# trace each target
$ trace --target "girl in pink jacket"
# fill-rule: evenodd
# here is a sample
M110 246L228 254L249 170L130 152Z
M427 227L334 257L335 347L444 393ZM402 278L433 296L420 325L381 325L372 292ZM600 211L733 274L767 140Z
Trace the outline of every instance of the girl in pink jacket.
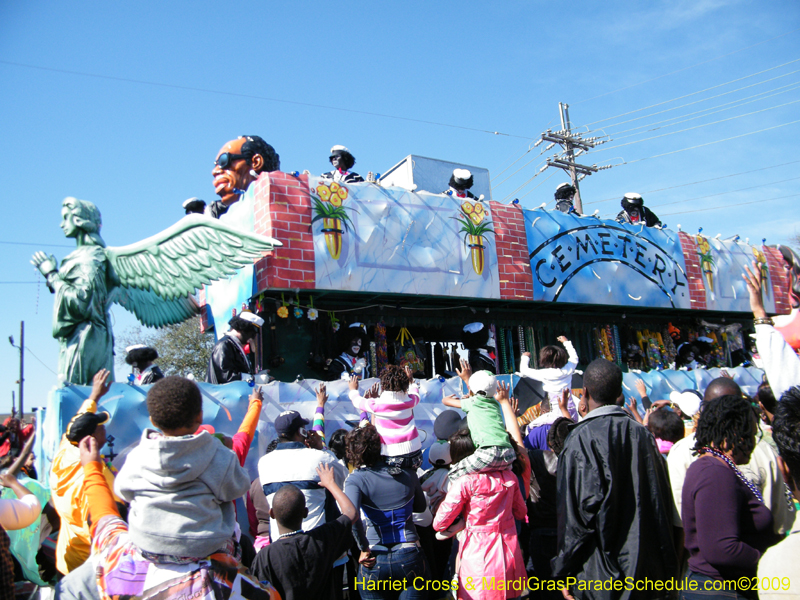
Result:
M514 519L524 519L527 511L516 475L509 469L466 474L451 483L447 495L440 505L433 523L435 531L444 531L462 514L466 520L466 527L460 545L457 563L458 581L457 599L462 600L504 600L520 597L525 589L527 577ZM450 437L451 457L454 463L475 451L468 430L462 430Z

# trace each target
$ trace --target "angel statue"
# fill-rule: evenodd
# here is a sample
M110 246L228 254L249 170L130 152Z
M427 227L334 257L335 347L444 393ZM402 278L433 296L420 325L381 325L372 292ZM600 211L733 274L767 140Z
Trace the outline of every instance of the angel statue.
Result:
M237 230L217 220L199 215L190 215L158 234L137 243L122 247L107 247L100 235L101 214L93 203L69 197L63 201L61 228L67 238L75 238L78 247L62 261L60 269L54 256L38 251L31 261L45 277L48 288L56 295L53 319L53 336L60 341L58 378L67 383L91 385L92 376L103 368L113 373L113 335L108 310L112 303L117 303L133 313L147 327L159 327L184 321L198 312L199 308L192 295L202 285L231 274L281 243L273 239Z

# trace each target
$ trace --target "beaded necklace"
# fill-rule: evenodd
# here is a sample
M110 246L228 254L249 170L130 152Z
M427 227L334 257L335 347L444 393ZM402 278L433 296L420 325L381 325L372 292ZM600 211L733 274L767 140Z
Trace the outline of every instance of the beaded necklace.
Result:
M754 483L747 478L738 468L731 459L724 454L710 447L707 446L702 448L703 453L708 453L721 459L733 470L736 475L750 490L760 502L764 503L763 497L761 492Z

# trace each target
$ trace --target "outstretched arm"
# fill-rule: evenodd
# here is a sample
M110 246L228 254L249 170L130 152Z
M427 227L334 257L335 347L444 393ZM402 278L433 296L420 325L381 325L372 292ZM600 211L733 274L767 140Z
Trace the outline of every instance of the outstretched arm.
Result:
M792 386L800 384L800 360L781 334L774 328L764 309L762 298L762 277L761 270L754 261L752 262L753 272L746 266L743 276L747 284L750 300L750 305L755 319L756 341L756 346L761 357L768 382L776 398L780 398L782 394Z
M102 369L95 374L93 379L92 390L89 396L77 411L76 415L88 412L95 413L97 410L97 403L108 391L113 383L110 379L110 372L106 369Z
M461 400L454 395L451 395L443 397L442 401L444 405L449 407L461 409Z
M237 433L233 437L233 449L239 460L241 466L244 466L245 460L254 436L255 431L262 408L263 396L260 386L254 388L249 400L248 410Z

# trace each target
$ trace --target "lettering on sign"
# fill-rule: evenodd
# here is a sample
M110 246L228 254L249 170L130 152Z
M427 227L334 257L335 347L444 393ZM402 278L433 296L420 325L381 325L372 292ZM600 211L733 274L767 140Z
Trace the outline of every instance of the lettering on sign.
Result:
M544 287L544 296L541 300L557 301L562 291L571 278L582 269L598 262L615 262L627 266L658 286L674 307L676 294L680 288L686 288L687 278L682 266L673 259L671 255L649 239L640 237L626 229L601 224L579 227L562 232L538 246L530 255L531 267L537 280Z

